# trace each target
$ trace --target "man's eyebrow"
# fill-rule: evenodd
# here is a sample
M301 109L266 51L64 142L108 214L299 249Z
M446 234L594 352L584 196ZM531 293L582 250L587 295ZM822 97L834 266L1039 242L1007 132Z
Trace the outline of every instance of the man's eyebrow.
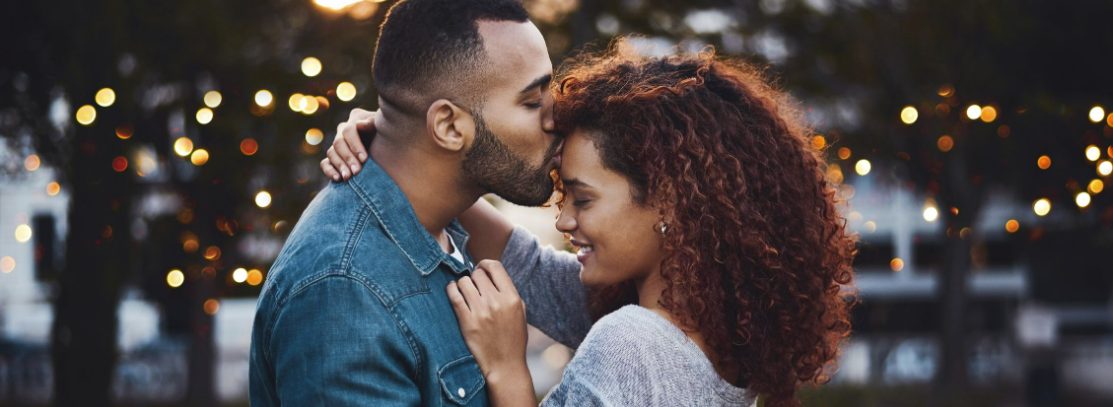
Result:
M530 92L539 88L543 86L547 86L551 82L552 78L552 74L547 74L534 80L528 85L522 89L519 93L522 94Z

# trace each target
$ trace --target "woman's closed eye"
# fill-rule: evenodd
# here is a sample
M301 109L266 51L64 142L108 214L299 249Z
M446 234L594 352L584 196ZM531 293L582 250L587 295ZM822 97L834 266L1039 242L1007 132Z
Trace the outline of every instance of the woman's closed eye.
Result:
M534 102L529 102L522 104L531 110L535 110L541 108L542 104L539 100Z

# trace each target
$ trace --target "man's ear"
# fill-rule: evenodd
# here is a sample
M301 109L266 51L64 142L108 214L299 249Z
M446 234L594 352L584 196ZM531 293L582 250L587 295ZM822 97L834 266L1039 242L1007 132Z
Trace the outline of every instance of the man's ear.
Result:
M432 103L427 111L426 121L429 132L435 145L447 150L457 152L461 151L470 144L475 132L475 123L471 114L447 99L438 99Z

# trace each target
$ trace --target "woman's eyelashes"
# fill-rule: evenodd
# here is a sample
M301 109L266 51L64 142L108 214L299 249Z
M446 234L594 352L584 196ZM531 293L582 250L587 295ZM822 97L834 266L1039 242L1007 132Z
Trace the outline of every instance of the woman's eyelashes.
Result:
M542 105L543 104L539 101L535 101L537 102L528 102L523 104L529 109L532 110L540 109Z

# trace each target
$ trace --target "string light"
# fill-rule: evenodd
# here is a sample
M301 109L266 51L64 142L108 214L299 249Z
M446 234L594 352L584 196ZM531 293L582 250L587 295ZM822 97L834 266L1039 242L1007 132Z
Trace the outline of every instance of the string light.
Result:
M254 139L249 137L241 141L240 146L240 152L246 156L252 156L257 153L259 147L258 142Z
M220 302L217 300L212 298L208 298L203 304L203 308L205 313L211 316L215 315L219 310L220 306Z
M263 89L256 92L254 96L254 101L257 106L265 108L270 106L274 101L272 93L265 89Z
M305 140L307 144L314 146L318 145L322 142L324 137L324 133L319 129L315 128L311 128L307 130L305 136Z
M17 242L24 243L30 240L33 234L33 232L30 226L26 224L21 224L16 227L14 232L14 236Z
M115 172L121 173L127 170L129 163L126 157L118 156L113 159L112 163L112 167Z
M992 106L986 106L981 109L980 116L981 121L986 123L990 123L994 121L997 117L997 113L996 109Z
M1035 214L1041 217L1046 216L1050 212L1051 208L1051 203L1049 199L1045 198L1040 198L1034 202L1033 206L1033 210Z
M967 117L971 120L976 120L980 118L982 113L982 109L979 105L973 104L966 109L966 113Z
M256 205L260 208L265 208L269 207L272 201L272 197L270 193L266 190L262 190L257 193L254 200Z
M113 89L109 88L102 88L96 93L94 98L97 105L104 107L108 107L114 104L116 99L116 95Z
M1094 123L1100 123L1105 116L1105 112L1102 106L1095 105L1090 109L1089 114L1089 119Z
M185 277L181 270L177 269L173 269L168 272L166 276L166 281L169 287L174 288L178 288L184 283Z
M189 156L193 150L194 146L192 140L186 137L180 137L175 140L173 147L175 153L180 156L183 157Z
M357 94L357 90L354 84L347 82L342 82L336 86L336 94L338 99L345 102L349 102L355 98Z
M1080 208L1085 208L1089 206L1091 202L1091 197L1089 193L1085 192L1079 192L1075 197L1075 201L1076 205Z
M1011 234L1015 233L1019 230L1020 224L1016 219L1009 219L1005 224L1005 228L1007 232Z
M1089 145L1085 150L1085 155L1087 159L1092 162L1097 161L1101 156L1101 149L1094 145Z
M0 272L6 274L10 273L14 270L16 266L16 262L14 258L10 256L5 256L0 259Z
M32 154L25 158L24 165L25 169L30 172L33 172L39 169L41 165L41 161L40 157L36 154Z
M125 125L123 126L119 126L115 129L115 133L117 137L121 140L127 140L131 138L133 134L133 129L130 127Z
M1041 155L1037 161L1037 165L1041 170L1045 170L1049 169L1052 164L1051 158L1047 155Z
M214 116L214 112L209 108L205 107L199 109L196 114L196 119L199 124L205 125L211 122Z
M251 269L247 275L247 283L252 286L257 286L261 284L264 278L264 277L261 271L257 269Z
M933 205L929 204L923 210L922 215L924 220L928 222L935 222L939 216L939 212L937 208Z
M842 160L846 160L850 158L852 154L852 150L850 148L846 147L841 147L838 151L838 157Z
M1102 176L1109 176L1113 171L1113 162L1108 161L1104 160L1098 164L1097 169L1098 174Z
M233 271L232 276L233 281L237 283L244 283L247 279L248 273L246 269L242 268L238 268Z
M320 60L314 57L307 57L302 60L301 65L301 70L304 75L308 77L314 77L318 75L322 70L322 64Z
M61 187L59 183L53 181L47 184L46 191L49 196L55 196L59 194L61 190Z
M860 159L862 160L857 161L855 165L855 170L858 175L863 176L867 175L871 170L872 167L870 161L864 159Z
M90 125L95 121L96 117L96 109L91 105L84 105L77 109L75 114L75 118L78 123L86 126Z
M198 149L194 150L190 157L190 162L196 166L201 166L207 163L210 157L209 152L204 149Z
M210 90L204 94L203 99L205 105L210 108L217 108L222 102L222 94L218 91L214 90Z
M949 135L943 135L938 138L937 143L937 148L942 152L948 152L952 150L954 146L954 142L953 138Z
M913 124L917 121L918 117L918 112L916 108L912 106L906 106L900 111L900 116L901 120L904 124L909 125Z

